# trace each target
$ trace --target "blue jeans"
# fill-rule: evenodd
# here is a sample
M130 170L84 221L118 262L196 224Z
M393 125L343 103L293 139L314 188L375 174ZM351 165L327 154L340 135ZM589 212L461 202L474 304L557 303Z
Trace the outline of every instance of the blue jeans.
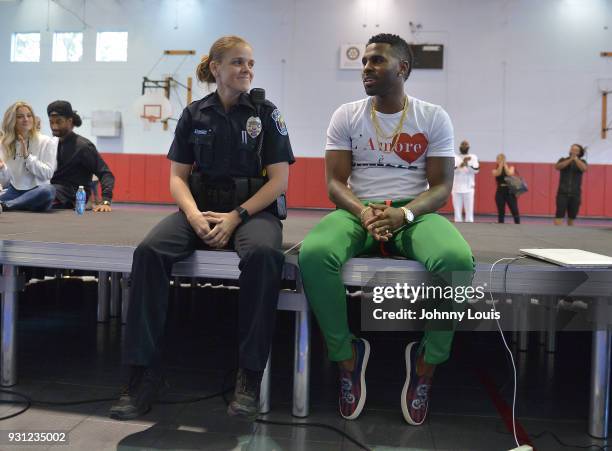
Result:
M0 194L0 202L9 210L46 211L50 209L54 199L56 190L54 186L49 184L43 184L29 190L17 190L11 185Z

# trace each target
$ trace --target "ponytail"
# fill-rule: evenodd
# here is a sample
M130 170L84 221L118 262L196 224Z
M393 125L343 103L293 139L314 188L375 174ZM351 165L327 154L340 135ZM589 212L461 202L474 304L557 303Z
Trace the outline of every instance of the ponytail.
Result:
M80 127L82 124L82 120L75 110L72 117L73 125L73 126L78 127Z
M196 75L198 80L203 83L215 83L215 78L210 69L210 59L209 55L203 55L201 60L196 69Z

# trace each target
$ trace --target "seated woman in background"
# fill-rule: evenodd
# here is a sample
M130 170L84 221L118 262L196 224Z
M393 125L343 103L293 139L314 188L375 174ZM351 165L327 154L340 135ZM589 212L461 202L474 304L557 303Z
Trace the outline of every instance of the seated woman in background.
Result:
M491 171L496 179L497 187L495 197L498 213L498 223L504 223L505 215L505 205L507 204L513 216L515 224L520 224L520 219L516 195L510 191L508 184L506 182L505 177L515 175L515 170L514 166L508 166L506 159L505 154L501 153L496 156L497 168Z
M581 202L581 191L582 175L587 169L587 163L584 158L585 148L578 144L573 144L570 148L569 156L559 159L555 167L560 173L559 185L556 200L556 213L554 221L555 225L561 225L566 213L567 213L567 225L572 226L576 218Z
M55 196L55 190L50 181L57 164L57 154L58 140L41 134L36 130L34 120L35 116L32 107L25 102L19 101L10 106L4 114L0 144L0 184L6 188L0 195L0 211L13 210L45 211L49 209Z

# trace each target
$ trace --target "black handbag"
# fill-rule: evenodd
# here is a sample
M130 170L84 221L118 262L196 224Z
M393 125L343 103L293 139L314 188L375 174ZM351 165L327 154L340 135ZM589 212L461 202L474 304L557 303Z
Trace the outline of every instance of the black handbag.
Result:
M505 176L504 179L505 183L506 183L511 194L518 196L528 191L528 186L524 179L518 175L513 175L511 176Z

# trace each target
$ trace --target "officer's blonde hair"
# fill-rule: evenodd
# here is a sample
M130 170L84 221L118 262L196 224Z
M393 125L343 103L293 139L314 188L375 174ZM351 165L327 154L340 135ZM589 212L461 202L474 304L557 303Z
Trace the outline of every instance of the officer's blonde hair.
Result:
M201 60L196 69L196 75L199 81L203 83L214 83L216 82L215 78L210 69L210 62L215 61L220 62L227 51L239 45L245 45L250 47L250 44L244 39L238 36L232 35L224 36L216 40L212 45L207 55L202 56Z
M2 123L2 132L0 132L0 141L5 152L4 158L10 159L14 158L16 154L17 133L16 129L17 117L17 110L22 107L27 108L34 119L35 115L32 106L26 102L22 101L17 101L7 109L4 115ZM24 139L35 139L39 136L35 126L29 132L28 136L24 136Z

